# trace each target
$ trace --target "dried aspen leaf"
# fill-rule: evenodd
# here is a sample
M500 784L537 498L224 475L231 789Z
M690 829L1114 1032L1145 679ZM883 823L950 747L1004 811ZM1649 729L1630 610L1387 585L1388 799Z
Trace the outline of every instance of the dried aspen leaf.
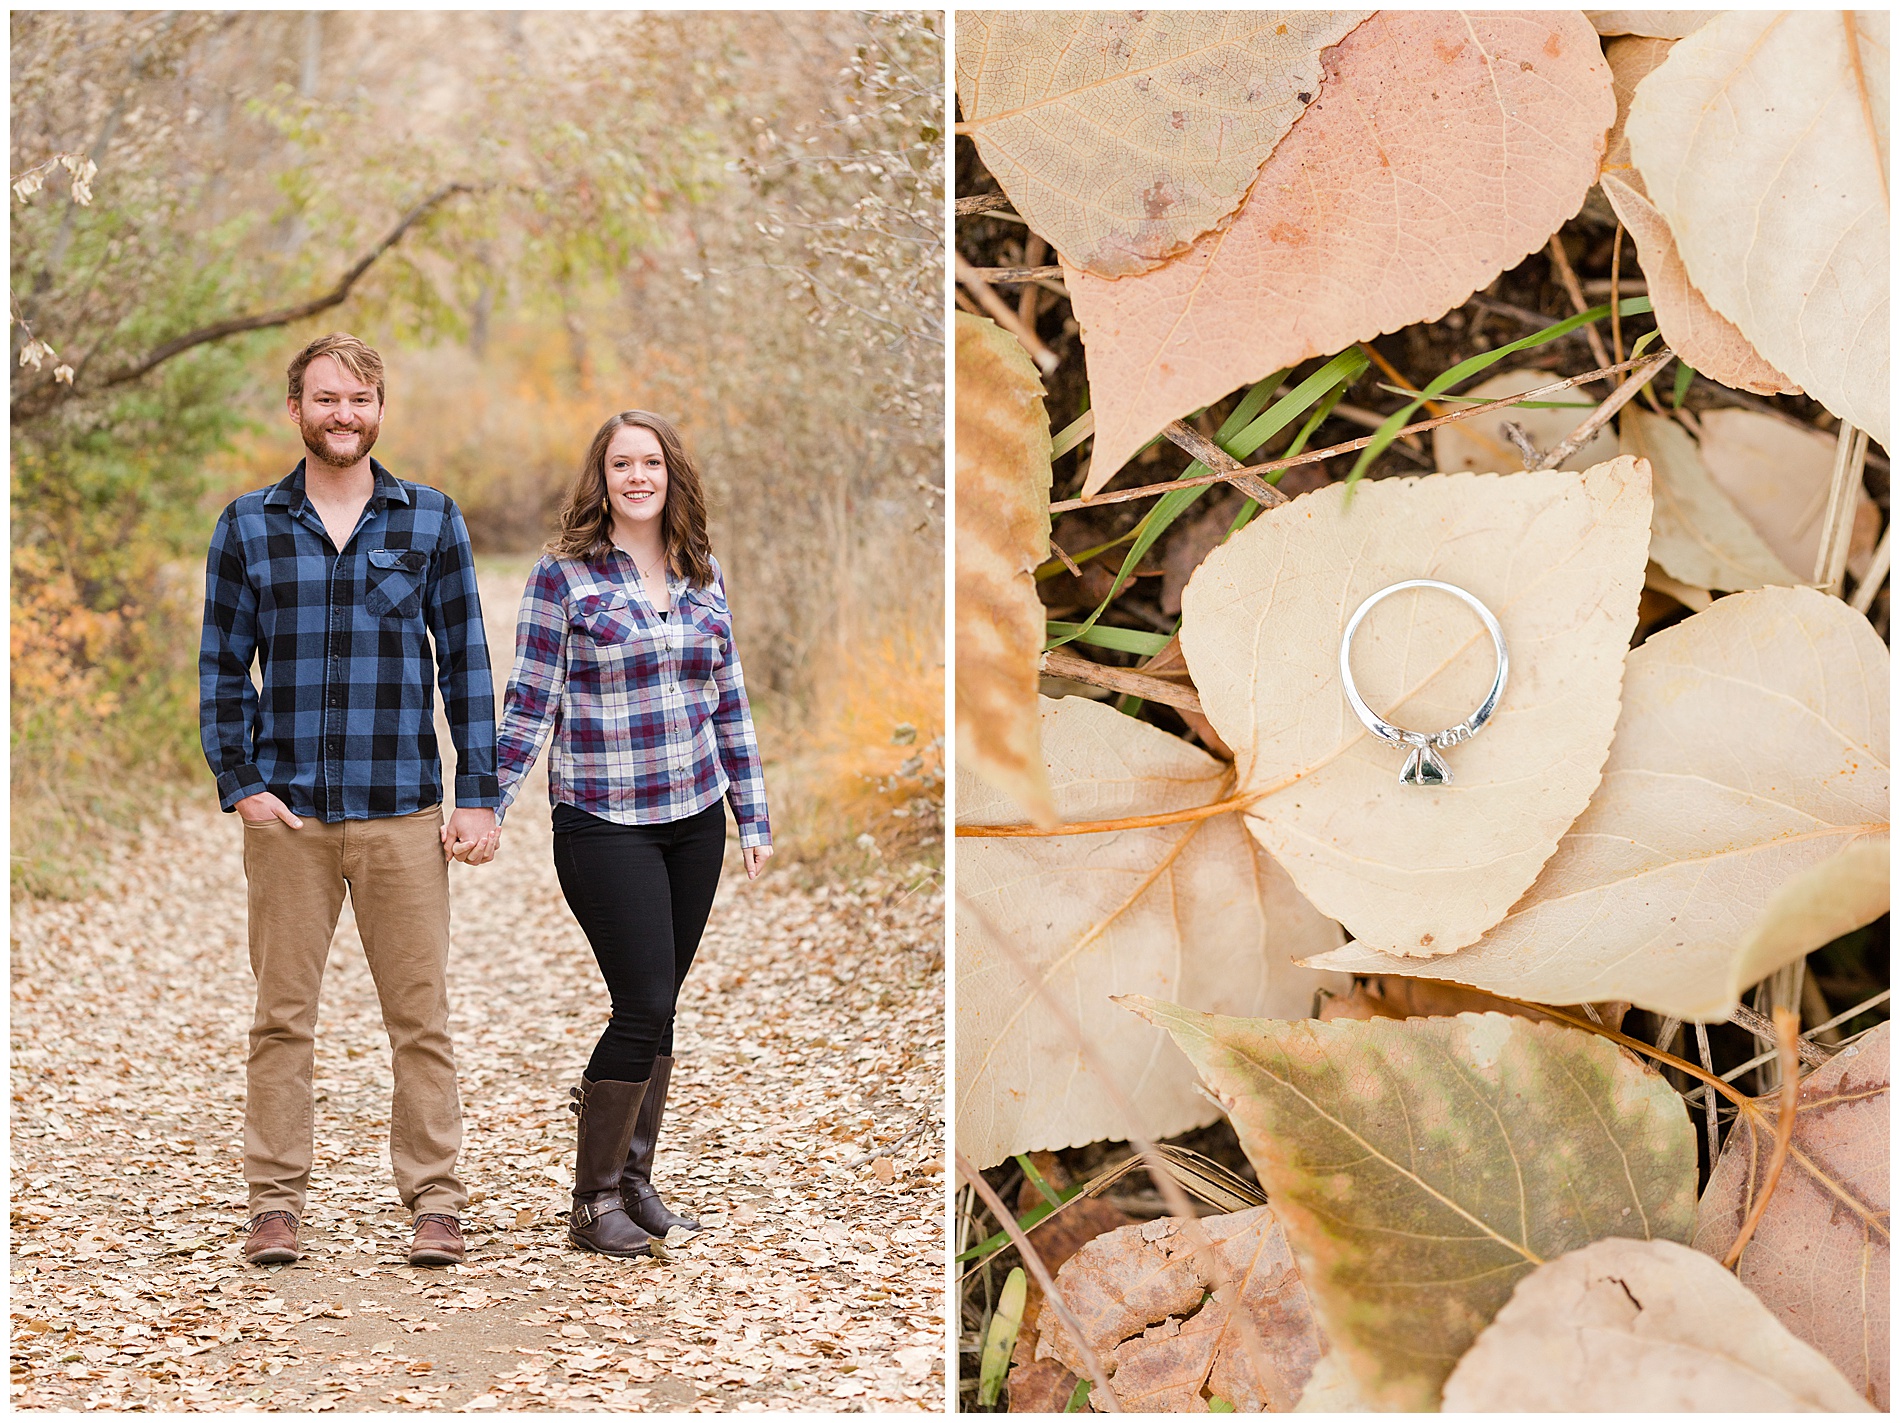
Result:
M1832 1364L1788 1331L1742 1284L1708 1257L1666 1240L1602 1240L1547 1264L1526 1279L1456 1367L1444 1388L1445 1411L1606 1413L1871 1411Z
M1477 940L1531 884L1595 789L1615 724L1624 655L1634 625L1651 519L1647 469L1622 457L1582 473L1448 474L1359 484L1349 507L1343 485L1317 490L1264 513L1203 563L1183 596L1182 644L1207 716L1236 755L1237 794L1257 794L1245 821L1310 900L1362 940L1405 955L1443 956ZM1446 581L1477 596L1501 623L1512 666L1500 708L1481 734L1445 753L1455 783L1435 790L1400 784L1403 751L1370 735L1346 702L1337 659L1346 621L1368 595L1412 577ZM1395 724L1429 732L1460 723L1483 701L1496 669L1491 639L1471 609L1446 594L1420 589L1395 595L1370 613L1354 638L1354 678L1367 703Z
M1638 85L1626 125L1633 158L1651 200L1668 224L1690 281L1763 357L1836 415L1889 444L1888 18L1885 12L1728 11L1676 45L1661 65Z
M1534 250L1579 207L1598 173L1605 132L1615 114L1608 73L1596 36L1578 12L1482 13L1380 11L1326 54L1327 77L1313 105L1269 157L1230 228L1201 237L1190 250L1157 271L1110 282L1068 265L1067 287L1084 336L1096 423L1093 462L1083 493L1093 493L1169 421L1269 372L1420 321L1433 321Z
M956 454L956 722L959 762L1005 791L1040 824L1053 823L1054 815L1038 743L1037 664L1045 633L1044 611L1035 589L1034 569L1049 556L1048 509L1051 478L1050 441L1040 376L1018 341L986 318L957 313Z
M1231 814L1183 824L1042 838L964 838L957 843L957 1142L980 1168L1018 1152L1126 1138L1132 1128L1072 1041L992 936L1004 934L1076 1019L1097 1055L1114 1069L1140 1120L1132 1125L1157 1138L1216 1120L1219 1110L1196 1091L1193 1070L1108 1000L1114 992L1157 991L1223 1011L1302 1017L1311 1011L1315 987L1343 985L1343 979L1291 967L1292 960L1339 945L1339 928L1313 909ZM1043 701L1042 741L1056 807L1067 822L1115 819L1210 804L1225 795L1229 768L1182 740L1085 698ZM1022 818L1003 797L959 771L958 824L1019 824Z
M1271 1022L1215 1017L1148 1000L1128 1000L1128 1007L1169 1032L1223 1103L1290 1239L1326 1336L1349 1365L1366 1401L1386 1409L1431 1408L1451 1367L1509 1297L1514 1284L1545 1262L1604 1236L1688 1240L1695 1212L1696 1143L1683 1100L1665 1081L1593 1034L1493 1013L1362 1022Z
M1759 394L1798 393L1800 388L1762 358L1734 326L1714 310L1690 282L1665 219L1649 200L1641 175L1632 163L1625 129L1629 107L1638 84L1663 61L1674 44L1672 39L1626 38L1610 42L1604 50L1612 72L1618 117L1610 132L1600 183L1603 193L1634 240L1662 337L1677 354L1702 374L1719 383Z
M1620 415L1620 443L1623 454L1649 461L1654 481L1654 507L1650 556L1668 575L1690 586L1714 590L1742 590L1772 584L1792 585L1803 580L1780 560L1712 479L1699 457L1694 439L1676 421L1636 408L1633 402Z
M1432 434L1434 462L1440 472L1472 471L1517 472L1524 469L1524 458L1498 427L1507 420L1520 426L1539 450L1548 450L1561 442L1591 414L1589 398L1575 387L1547 399L1582 402L1572 408L1508 409L1438 427ZM1479 399L1494 400L1551 385L1562 377L1535 370L1518 370L1497 374L1461 393ZM1577 472L1618 457L1615 433L1604 428L1558 467Z
M1208 1274L1180 1219L1167 1217L1127 1226L1089 1242L1057 1274L1057 1285L1110 1376L1110 1383L1125 1412L1201 1412L1211 1394L1241 1412L1292 1411L1325 1347L1284 1230L1268 1206L1200 1220L1221 1267L1220 1275ZM1271 1372L1262 1386L1232 1313L1232 1291L1239 1292ZM1050 1329L1039 1344L1039 1357L1053 1356L1078 1373L1086 1371L1082 1355L1065 1329Z
M1306 11L1145 12L965 11L958 18L957 88L967 133L1020 216L1075 266L1111 278L1149 270L1229 219L1266 159L1322 85L1321 51L1347 35L1370 11Z
M1429 975L1544 1003L1617 999L1685 1020L1725 1019L1748 984L1886 912L1889 894L1888 650L1862 615L1814 590L1776 587L1731 595L1651 638L1627 657L1621 717L1599 789L1529 893L1478 944L1430 965ZM1316 966L1360 973L1418 973L1418 962L1355 945L1313 961Z
M1707 472L1784 564L1804 581L1812 577L1830 490L1836 439L1765 412L1740 409L1714 409L1700 414L1698 448ZM1850 541L1848 568L1857 578L1864 575L1876 546L1880 525L1879 509L1863 488L1858 491L1857 511Z
M1584 11L1599 35L1609 36L1622 35L1677 39L1692 33L1717 15L1719 11L1621 11Z
M1890 1025L1882 1025L1801 1081L1791 1156L1771 1201L1736 1265L1737 1276L1796 1337L1825 1354L1858 1392L1882 1412L1890 1409L1889 1340L1890 1302ZM1773 1148L1773 1105L1766 1131L1741 1121L1731 1133L1698 1209L1694 1246L1718 1259L1725 1258L1768 1170Z

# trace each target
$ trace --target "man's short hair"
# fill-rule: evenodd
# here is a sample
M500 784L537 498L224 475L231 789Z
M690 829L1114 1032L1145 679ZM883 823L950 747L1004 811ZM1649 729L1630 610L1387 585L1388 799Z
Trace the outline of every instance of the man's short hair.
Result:
M380 404L384 399L384 364L380 354L359 338L349 333L338 332L321 336L310 343L292 359L287 370L289 400L301 402L306 367L316 358L326 355L333 357L343 368L358 380L374 384Z

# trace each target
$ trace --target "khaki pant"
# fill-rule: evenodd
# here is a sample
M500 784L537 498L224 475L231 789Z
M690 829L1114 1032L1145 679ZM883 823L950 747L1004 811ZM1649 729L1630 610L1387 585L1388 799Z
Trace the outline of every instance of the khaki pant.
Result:
M249 909L249 947L257 995L247 1068L244 1163L252 1216L271 1209L303 1214L313 1155L313 1061L319 990L347 888L391 1043L394 1086L390 1125L390 1154L397 1189L410 1212L460 1214L468 1196L454 1169L461 1141L460 1105L447 1022L448 876L440 838L442 810L434 807L412 815L327 824L309 816L297 830L276 819L259 824L241 822Z

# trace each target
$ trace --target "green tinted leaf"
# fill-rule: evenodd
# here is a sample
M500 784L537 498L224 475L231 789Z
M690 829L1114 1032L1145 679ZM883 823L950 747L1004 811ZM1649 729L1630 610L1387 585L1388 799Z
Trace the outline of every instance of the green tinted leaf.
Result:
M1226 1107L1293 1246L1328 1336L1344 1354L1368 1400L1382 1408L1432 1408L1453 1366L1527 1273L1572 1249L1611 1236L1688 1241L1695 1214L1696 1144L1682 1099L1660 1078L1593 1034L1497 1014L1331 1023L1223 1018L1133 996L1117 1000L1170 1032Z

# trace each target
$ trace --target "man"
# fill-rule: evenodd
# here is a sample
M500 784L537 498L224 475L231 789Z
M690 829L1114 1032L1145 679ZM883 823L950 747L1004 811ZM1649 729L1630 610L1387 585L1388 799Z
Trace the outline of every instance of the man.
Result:
M244 1166L251 1205L246 1257L258 1264L295 1261L312 1159L314 1030L324 964L347 889L390 1037L394 1082L389 1149L397 1189L416 1222L411 1264L456 1264L465 1254L458 1217L468 1197L454 1170L461 1139L460 1105L447 1023L448 859L485 862L497 843L493 692L469 541L457 506L437 490L397 479L369 456L383 420L384 367L375 350L341 332L316 339L289 364L287 407L309 455L277 485L241 496L222 512L210 545L200 662L202 743L224 806L242 821L250 957L258 991L247 1065ZM444 823L433 705L429 639L457 754L456 811ZM249 674L255 656L262 691Z

